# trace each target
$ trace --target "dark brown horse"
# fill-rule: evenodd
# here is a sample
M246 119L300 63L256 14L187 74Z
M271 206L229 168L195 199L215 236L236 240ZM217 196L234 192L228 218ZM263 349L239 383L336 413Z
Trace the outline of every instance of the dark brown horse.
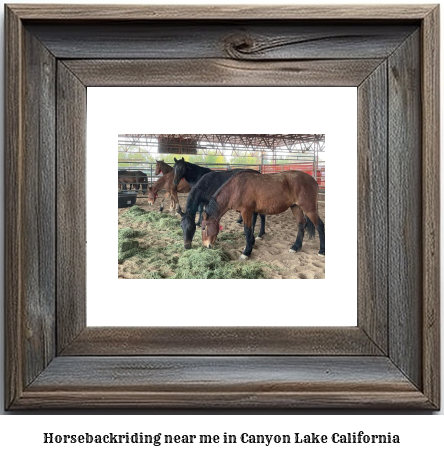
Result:
M148 186L148 182L146 174L141 171L134 170L134 171L128 170L130 171L124 170L118 170L118 182L121 187L125 190L128 183L130 186L130 191L133 186L138 191L141 185L142 189L142 194L145 194Z
M164 202L167 197L171 195L171 207L174 211L179 203L177 193L189 193L191 189L190 185L183 179L179 183L177 186L173 184L174 177L174 173L171 172L160 177L154 185L148 189L148 205L154 205L158 195L157 195L160 190L164 189L166 192L161 204L160 211L161 213L164 208Z
M173 167L172 167L164 162L163 160L157 161L156 159L156 164L155 175L159 175L161 172L164 176L165 175L173 171Z
M325 243L324 224L317 213L318 185L315 179L309 175L300 171L286 171L281 173L271 174L261 174L246 172L236 174L218 189L211 199L203 214L202 233L202 241L204 246L210 248L214 245L219 231L219 222L223 215L230 209L240 212L244 222L244 232L246 240L246 247L240 259L247 259L251 254L254 243L252 220L254 212L267 215L273 215L281 213L290 207L298 225L298 232L295 242L290 249L290 253L301 250L306 227L307 228L310 240L314 236L316 227L320 238L320 246L319 255L325 255Z

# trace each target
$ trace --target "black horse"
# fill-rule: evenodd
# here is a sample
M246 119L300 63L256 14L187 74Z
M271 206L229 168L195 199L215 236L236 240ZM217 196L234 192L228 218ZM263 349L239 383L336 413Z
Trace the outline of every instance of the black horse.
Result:
M207 205L215 192L227 181L238 172L251 172L258 173L258 171L241 169L226 171L213 171L204 175L192 189L188 196L185 211L182 215L181 227L183 231L184 243L185 250L190 248L196 229L195 217L199 207L202 205ZM261 215L261 229L258 238L262 238L265 233L265 215ZM253 214L253 233L256 222L258 213Z
M173 184L177 185L183 177L189 185L193 188L199 181L203 176L213 171L208 168L202 167L185 161L184 158L178 160L174 157L175 163L173 168L174 176ZM197 226L200 226L202 221L203 203L199 207L199 218ZM182 217L183 214L179 203L177 211Z

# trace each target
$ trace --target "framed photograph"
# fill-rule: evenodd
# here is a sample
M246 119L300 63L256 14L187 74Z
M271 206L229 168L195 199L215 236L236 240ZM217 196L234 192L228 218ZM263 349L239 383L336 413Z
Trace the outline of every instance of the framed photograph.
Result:
M297 326L356 326L357 319L357 89L353 87L93 87L87 89L88 107L87 170L87 210L87 325L95 326L286 326L289 319L297 319ZM200 200L207 203L223 183L243 183L249 172L262 173L261 182L270 182L279 176L306 179L309 185L319 182L312 203L324 225L329 220L328 239L342 239L331 243L328 256L322 255L320 237L313 224L311 237L308 227L299 231L296 210L284 205L278 213L257 217L254 246L247 259L243 257L246 246L246 236L237 211L231 210L219 218L221 230L212 250L202 246L202 230L197 227ZM120 174L120 185L130 187L133 175L146 177L146 192L139 188L134 206L119 208L116 221L115 201L103 195L103 190L115 186L116 163ZM181 166L192 175L185 177L196 185L177 194L184 216L179 218L160 189L166 185L174 186L173 178ZM119 155L111 160L109 151L117 148L115 131L144 131L148 124L153 131L210 131L214 134L119 134ZM275 196L267 189L260 204L274 207L279 197L288 198L280 189ZM292 131L296 124L299 131L322 131L326 134L244 134L250 132ZM346 194L347 221L344 225L344 210L335 210L331 202L343 200ZM165 173L156 174L159 162L165 167ZM267 279L279 279L279 283L272 287ZM193 180L193 173L204 174L201 179ZM117 253L119 280L115 281ZM295 292L295 278L297 283L296 300L290 298ZM100 190L98 184L96 170L100 170ZM347 178L326 178L326 168L329 175ZM242 190L240 204L247 200ZM287 101L297 99L297 107ZM331 307L332 299L341 303ZM117 225L118 231L105 228ZM295 245L297 239L303 239L300 246ZM315 286L310 281L321 279ZM328 198L324 182L328 182ZM229 282L216 283L219 278ZM260 182L257 176L251 184ZM225 293L214 292L223 288Z
M276 7L44 5L7 5L5 10L6 98L5 188L6 306L6 409L103 408L199 408L212 409L285 408L440 409L439 208L439 7L434 5L372 6L282 6ZM93 326L87 323L87 301L102 299L112 307L112 297L104 297L87 276L87 189L87 145L91 131L86 107L92 99L89 88L110 88L236 88L256 88L347 87L357 88L357 196L353 196L357 218L356 303L358 324L347 326L301 326L291 312L281 325L243 324L154 324ZM268 281L276 296L295 301L297 293L281 293L276 281ZM331 201L332 210L341 210L346 228L346 201ZM327 302L333 308L342 306L340 297ZM276 312L276 302L269 302L269 316ZM159 304L154 299L149 311L155 313ZM115 267L110 280L118 280ZM327 227L327 241L334 244Z

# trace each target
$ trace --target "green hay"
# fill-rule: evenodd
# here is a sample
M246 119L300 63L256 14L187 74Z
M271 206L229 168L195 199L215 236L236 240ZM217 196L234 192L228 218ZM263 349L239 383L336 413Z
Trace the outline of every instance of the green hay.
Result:
M135 237L138 237L141 233L132 229L133 228L123 228L118 231L118 234L119 240L127 239L131 239Z
M259 263L243 263L230 261L226 253L218 249L208 249L201 247L197 249L189 250L182 254L178 262L178 269L173 279L254 279L265 278L266 275L263 269L264 265Z
M182 239L182 231L180 227L180 220L178 217L154 211L148 212L137 206L132 206L120 217L128 219L135 222L148 224L158 232L158 236L163 237L170 237L176 239Z
M165 278L159 272L155 271L149 271L145 273L142 276L143 279L160 279Z
M224 231L220 232L218 238L220 243L235 244L239 242L244 240L244 235L243 230L239 230L238 232L234 232Z
M121 264L127 259L133 256L138 252L139 246L139 242L133 239L141 234L131 228L123 228L118 231L118 263Z
M146 279L166 278L171 279L254 279L267 278L266 271L275 268L263 263L245 261L231 261L228 255L223 250L224 243L229 245L243 240L243 232L220 232L219 243L221 248L213 249L207 249L200 246L185 251L183 247L183 235L180 226L180 219L176 216L166 214L155 211L147 212L137 206L133 206L120 216L121 222L138 227L137 231L128 227L119 230L119 264L126 260L131 259L124 265L130 273L139 278ZM200 240L196 239L194 245L198 244Z

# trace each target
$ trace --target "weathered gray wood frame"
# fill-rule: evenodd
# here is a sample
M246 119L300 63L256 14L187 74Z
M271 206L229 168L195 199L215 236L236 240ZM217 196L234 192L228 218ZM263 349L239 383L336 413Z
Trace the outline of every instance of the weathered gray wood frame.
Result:
M112 407L144 407L407 408L438 409L440 405L439 376L439 14L438 5L316 7L284 6L275 8L6 5L6 227L6 409ZM358 327L345 328L93 328L85 325L85 189L86 87L119 85L209 85L358 86Z

